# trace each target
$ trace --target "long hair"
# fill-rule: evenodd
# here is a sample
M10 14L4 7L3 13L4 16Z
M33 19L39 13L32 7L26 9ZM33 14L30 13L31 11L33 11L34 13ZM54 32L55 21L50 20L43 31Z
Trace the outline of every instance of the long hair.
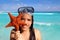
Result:
M33 20L34 22L33 18L33 14L32 17L32 23L30 29L30 36L29 40L36 40L35 35L35 34L33 26Z

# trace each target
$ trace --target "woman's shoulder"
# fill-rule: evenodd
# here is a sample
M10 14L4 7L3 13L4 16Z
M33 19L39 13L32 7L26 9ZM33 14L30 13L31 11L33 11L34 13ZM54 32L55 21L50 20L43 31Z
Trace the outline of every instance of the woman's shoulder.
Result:
M34 30L36 37L41 36L41 32L37 29L34 29Z
M41 40L41 33L38 29L34 29L36 38L37 40Z
M41 32L37 29L34 29L35 33L39 33Z

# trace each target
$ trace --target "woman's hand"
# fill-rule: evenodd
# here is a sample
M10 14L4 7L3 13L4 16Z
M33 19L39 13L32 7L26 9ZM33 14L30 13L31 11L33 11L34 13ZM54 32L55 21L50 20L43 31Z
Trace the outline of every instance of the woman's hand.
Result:
M21 33L19 32L21 31L16 31L15 35L15 39L18 40L24 40L24 39Z

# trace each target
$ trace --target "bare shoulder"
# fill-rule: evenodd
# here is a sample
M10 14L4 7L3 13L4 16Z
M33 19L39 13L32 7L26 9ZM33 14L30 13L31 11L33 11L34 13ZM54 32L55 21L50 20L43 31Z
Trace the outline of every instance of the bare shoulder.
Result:
M34 29L36 38L36 40L41 40L41 33L38 29Z
M36 34L40 34L40 31L38 29L34 29L34 30Z

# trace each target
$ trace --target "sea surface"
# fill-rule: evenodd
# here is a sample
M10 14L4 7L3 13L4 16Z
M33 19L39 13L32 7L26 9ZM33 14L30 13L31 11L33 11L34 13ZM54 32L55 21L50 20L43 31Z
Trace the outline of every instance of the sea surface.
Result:
M40 31L42 40L60 40L60 13L33 13L34 19L34 28L38 29ZM10 17L9 19L8 13L0 13L0 40L10 40L10 33L13 28L13 27L6 28L5 26L10 22ZM17 16L19 14L17 13L12 13L12 15Z

